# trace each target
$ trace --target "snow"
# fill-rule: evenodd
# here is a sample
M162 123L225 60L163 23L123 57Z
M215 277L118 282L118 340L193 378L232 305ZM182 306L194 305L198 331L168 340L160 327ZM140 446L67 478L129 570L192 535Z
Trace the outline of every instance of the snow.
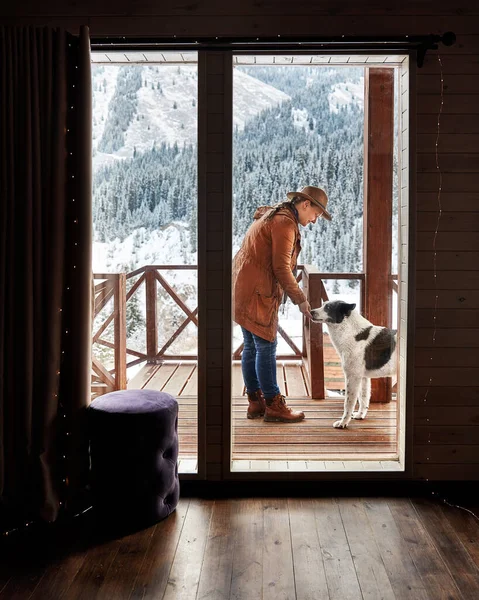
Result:
M308 127L308 111L305 109L298 109L292 108L291 113L292 118L294 127L304 129Z
M334 85L329 95L330 111L335 113L339 113L339 109L352 103L355 102L361 106L364 106L364 80L362 77L360 83L348 82L341 82Z
M119 70L118 66L92 67L93 105L93 171L114 161L132 157L135 150L141 152L151 149L154 144L166 143L172 145L176 142L180 148L185 144L196 144L198 124L197 109L197 92L198 82L196 66L141 66L143 86L137 91L137 111L125 133L125 143L116 153L100 153L97 148L102 136L108 115L109 105L114 94ZM244 73L234 69L234 126L242 130L246 122L265 109L273 107L290 98L287 94ZM106 80L106 92L103 91L103 80Z
M237 69L233 71L234 113L233 125L241 131L244 127L245 123L257 114L268 108L290 99L290 96L272 86L266 84Z
M102 136L108 116L109 105L115 91L119 68L118 66L109 67L105 68L92 68L92 83L93 97L92 106L93 120L92 129L93 149L95 150ZM102 89L98 90L100 84Z
M188 225L184 223L173 222L166 227L150 232L143 228L139 228L122 241L117 238L108 242L96 242L93 246L93 254L92 258L93 272L101 273L108 272L120 272L124 266L133 263L132 270L145 265L172 265L197 264L197 254L189 252L189 239L190 235Z

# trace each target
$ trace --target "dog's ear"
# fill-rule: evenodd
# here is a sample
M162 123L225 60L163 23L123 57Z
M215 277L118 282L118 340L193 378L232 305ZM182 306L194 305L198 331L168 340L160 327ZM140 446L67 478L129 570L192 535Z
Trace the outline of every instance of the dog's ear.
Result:
M356 305L355 303L349 304L346 303L344 307L344 314L349 317L352 311L355 309Z

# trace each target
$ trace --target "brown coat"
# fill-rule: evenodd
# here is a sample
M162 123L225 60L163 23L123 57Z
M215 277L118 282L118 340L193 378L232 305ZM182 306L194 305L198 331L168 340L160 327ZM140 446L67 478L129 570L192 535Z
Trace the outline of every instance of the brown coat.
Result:
M235 322L263 339L274 341L277 334L279 308L284 291L290 297L294 304L300 304L306 299L293 274L301 247L298 223L292 211L287 208L281 208L272 219L267 219L272 207L260 207L254 216L255 220L248 230L240 249L234 258L233 267L233 318Z

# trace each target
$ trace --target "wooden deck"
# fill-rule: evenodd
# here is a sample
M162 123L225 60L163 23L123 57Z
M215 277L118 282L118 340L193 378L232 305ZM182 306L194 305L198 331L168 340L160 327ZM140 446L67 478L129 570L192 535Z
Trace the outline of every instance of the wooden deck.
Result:
M292 424L266 423L261 419L249 421L246 417L247 400L245 396L240 363L233 364L233 461L256 461L249 466L258 466L258 461L278 461L277 467L281 467L280 461L298 461L302 463L310 461L375 461L394 460L397 456L396 401L386 404L372 403L367 419L363 421L353 421L347 430L334 429L331 424L342 415L343 397L330 397L323 400L313 400L309 397L305 375L300 363L278 363L278 382L282 391L288 398L288 406L305 411L306 417L303 422ZM193 470L197 455L197 367L195 362L185 363L164 363L160 365L145 365L128 385L129 389L154 389L170 393L178 399L180 409L179 426L181 471ZM287 464L283 464L284 470L291 470ZM242 463L246 469L248 464ZM272 468L268 463L268 470Z

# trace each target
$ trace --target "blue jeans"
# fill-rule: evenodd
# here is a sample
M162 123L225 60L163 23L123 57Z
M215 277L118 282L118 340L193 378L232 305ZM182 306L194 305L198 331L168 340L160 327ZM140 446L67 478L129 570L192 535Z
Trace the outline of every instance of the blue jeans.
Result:
M242 354L242 372L247 392L253 393L260 388L263 392L265 399L270 399L281 393L277 384L276 367L276 354L277 340L270 342L250 332L242 327L242 331L244 340L244 348Z

